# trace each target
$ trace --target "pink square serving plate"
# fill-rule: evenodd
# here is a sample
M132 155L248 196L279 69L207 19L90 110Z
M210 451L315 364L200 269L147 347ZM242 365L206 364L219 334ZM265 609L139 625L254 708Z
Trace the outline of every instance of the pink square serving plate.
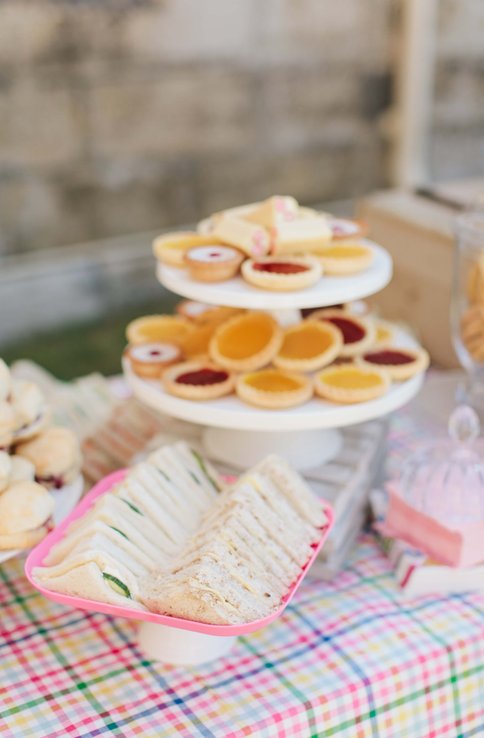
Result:
M140 630L140 645L149 655L173 663L199 663L222 654L237 636L247 634L263 628L279 617L291 600L326 540L334 521L332 507L322 500L322 505L328 524L321 529L321 536L318 542L314 544L312 554L301 570L299 575L283 598L278 609L266 617L239 625L218 625L200 622L104 603L83 598L54 592L44 587L33 578L33 570L41 565L52 547L64 537L70 524L87 513L98 497L102 496L123 479L128 470L123 469L110 474L98 483L93 488L67 517L32 550L25 563L25 573L31 584L47 598L68 606L93 612L99 612L142 622L145 627ZM191 645L188 644L189 633L202 636L202 639L193 638ZM208 639L210 648L202 647L204 636L213 636ZM215 641L219 641L220 635L225 643L216 648Z

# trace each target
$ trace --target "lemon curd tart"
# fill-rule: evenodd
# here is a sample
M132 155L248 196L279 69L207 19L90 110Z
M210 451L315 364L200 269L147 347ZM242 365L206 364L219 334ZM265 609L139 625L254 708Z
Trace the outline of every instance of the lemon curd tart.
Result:
M366 270L371 264L374 258L374 252L370 247L356 241L339 241L327 246L320 248L312 254L317 257L322 264L325 274L334 276L354 274Z
M311 380L304 375L273 368L269 368L258 371L244 374L238 377L236 384L236 391L240 399L252 405L268 409L284 409L300 405L308 401L313 396L313 385Z
M126 329L126 336L128 343L133 345L150 342L171 342L183 347L183 342L186 337L191 334L194 329L190 322L180 316L176 316L160 314L161 315L151 315L138 318L130 322Z
M194 361L177 364L165 371L162 380L165 390L169 393L184 399L199 401L216 399L229 394L234 390L235 382L234 374L223 368L208 362L198 362Z
M283 339L283 333L282 329L274 318L268 314L260 312L251 311L231 319L218 327L210 342L209 351L211 359L225 368L236 371L250 371L258 369L270 363L279 350Z
M333 362L340 353L343 343L341 331L328 322L307 320L286 329L280 350L274 359L274 363L277 367L291 371L314 371Z
M181 268L185 266L184 260L186 252L190 249L198 246L213 245L220 245L222 242L213 235L205 235L190 231L183 231L164 234L156 238L153 242L153 252L156 258L164 264Z
M315 376L315 392L321 397L331 401L345 404L363 402L375 399L385 394L390 385L390 379L386 373L378 369L359 366L352 364L346 364L325 368Z

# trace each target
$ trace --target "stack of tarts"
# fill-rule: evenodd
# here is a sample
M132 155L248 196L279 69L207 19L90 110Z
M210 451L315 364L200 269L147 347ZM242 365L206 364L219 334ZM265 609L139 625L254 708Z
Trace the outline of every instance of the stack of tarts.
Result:
M127 327L128 346L124 354L133 372L144 379L159 380L167 393L183 399L196 401L213 400L235 393L240 400L252 406L274 410L291 408L308 402L314 395L331 402L346 404L364 402L378 398L388 391L392 383L409 379L427 368L429 361L427 353L422 349L411 349L399 346L393 325L368 315L356 314L346 307L317 309L295 324L284 329L270 313L211 306L184 300L177 306L177 316L149 316L133 322Z
M0 552L15 551L29 548L38 543L46 534L55 504L54 490L59 489L73 482L80 474L81 459L78 441L69 429L50 425L51 416L49 407L41 390L35 383L13 378L7 365L0 358Z
M337 218L300 206L292 196L273 196L264 201L233 208L216 213L198 224L198 232L180 232L159 236L153 243L154 254L163 265L187 269L192 280L202 282L219 282L231 279L240 273L247 283L260 289L272 291L294 291L304 289L317 283L323 274L330 276L343 276L356 274L367 269L373 261L375 251L362 239L366 232L365 225L356 221Z

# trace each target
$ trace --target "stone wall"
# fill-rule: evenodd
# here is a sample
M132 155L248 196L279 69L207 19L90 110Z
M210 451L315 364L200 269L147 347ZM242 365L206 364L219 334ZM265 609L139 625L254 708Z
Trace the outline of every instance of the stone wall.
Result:
M307 203L357 195L385 184L385 146L377 121L389 101L392 35L395 31L395 0L159 0L0 0L0 254L11 254L147 230L192 221L211 210L277 192L290 193ZM476 168L482 137L482 29L484 6L481 0L442 0L432 166L436 176L460 174Z
M381 0L217 0L0 0L0 253L15 253L192 221L213 209L278 192L288 192L307 202L350 196L383 184L383 145L374 120L387 101L389 2Z
M484 0L440 0L433 124L431 159L431 172L436 179L484 175Z

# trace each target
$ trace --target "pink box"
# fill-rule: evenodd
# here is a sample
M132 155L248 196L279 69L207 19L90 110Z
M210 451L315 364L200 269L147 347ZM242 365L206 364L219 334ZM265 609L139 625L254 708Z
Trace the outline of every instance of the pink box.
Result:
M85 514L93 504L96 499L107 492L125 477L127 470L120 470L109 475L98 483L83 499L70 515L66 518L39 544L32 550L25 563L25 573L32 585L48 598L71 607L100 612L130 619L149 622L184 630L215 636L238 636L259 630L279 617L291 600L314 560L321 549L333 525L333 512L331 506L323 501L322 506L328 521L327 525L321 529L321 536L318 542L313 545L313 551L310 558L306 563L277 610L264 618L240 625L217 625L199 622L171 616L141 611L54 592L47 589L33 579L32 571L35 567L40 566L53 545L62 539L71 523Z
M452 529L410 506L401 496L395 484L388 484L389 504L385 521L380 527L384 534L403 539L436 560L455 567L467 567L484 562L484 524L480 523L466 526L458 529Z

